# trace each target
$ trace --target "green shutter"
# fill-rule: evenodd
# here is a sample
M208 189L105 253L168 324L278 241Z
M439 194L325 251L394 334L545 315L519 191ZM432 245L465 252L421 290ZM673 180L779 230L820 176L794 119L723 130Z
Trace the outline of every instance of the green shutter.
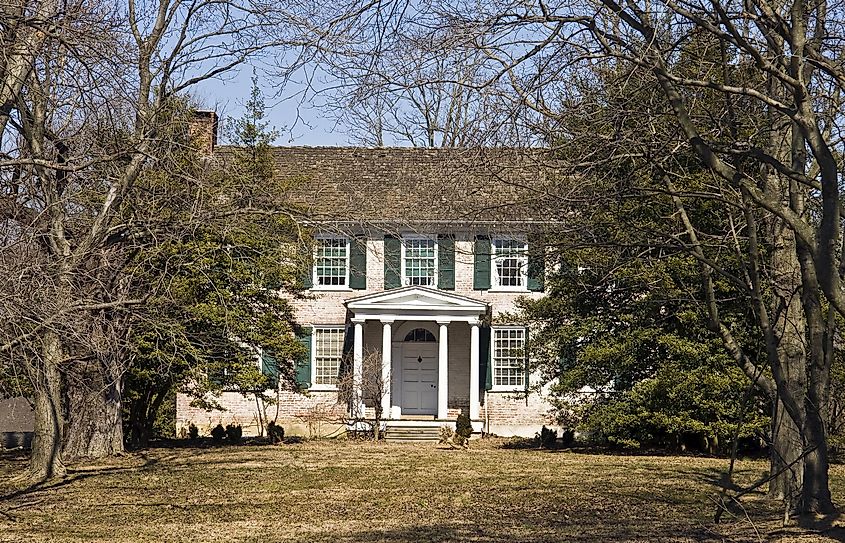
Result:
M299 270L299 281L303 288L309 289L313 287L313 269L314 261L313 254L314 248L309 244L303 247L301 246L299 251L300 257L298 262Z
M474 279L473 286L474 290L488 290L491 286L491 242L488 236L476 236L474 250Z
M455 242L453 237L444 235L438 237L438 288L445 290L455 290Z
M296 363L296 380L297 384L300 389L306 389L311 387L311 374L312 346L312 336L313 330L309 327L303 327L297 335L297 339L304 348L305 354Z
M346 324L344 331L344 339L342 349L342 357L340 366L338 372L338 378L342 379L350 373L353 369L353 356L354 344L355 326L352 324Z
M401 240L395 236L389 235L385 235L384 240L384 286L385 290L397 288L401 287Z
M268 377L271 387L275 389L278 385L279 379L279 372L278 363L275 357L264 350L261 355L262 373Z
M350 263L349 284L350 288L358 290L366 289L366 276L367 264L366 241L364 238L352 238L350 241Z
M479 366L479 387L483 390L488 390L492 389L492 368L491 345L491 328L487 326L482 326L479 330L479 358L478 362Z
M545 247L539 239L533 238L529 238L528 255L528 268L527 272L528 278L527 286L530 291L540 292L544 290L545 262Z
M527 326L524 330L525 337L524 346L524 388L526 395L529 393L530 360L529 332L528 327Z

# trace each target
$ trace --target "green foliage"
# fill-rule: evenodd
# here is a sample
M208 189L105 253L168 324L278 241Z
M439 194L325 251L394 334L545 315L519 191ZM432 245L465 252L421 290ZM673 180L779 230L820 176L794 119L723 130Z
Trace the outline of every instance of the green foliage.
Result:
M266 428L268 439L269 437L270 442L274 444L281 443L284 439L285 432L283 427L278 425L274 421L270 421Z
M210 434L212 438L213 442L220 444L226 436L226 430L222 424L218 424L211 430Z
M764 399L754 392L749 396L750 380L727 355L720 340L709 332L701 310L688 295L695 286L695 263L683 254L667 255L659 259L628 259L623 250L605 250L602 257L591 251L572 250L560 252L565 270L552 280L552 292L547 299L523 304L527 316L536 324L535 344L548 379L556 379L553 389L561 423L575 426L595 440L625 447L653 446L674 447L692 440L693 446L711 449L727 444L739 427L739 437L746 437L768 426ZM723 315L732 320L737 337L748 337L750 325L740 306L731 315L729 303L724 305ZM593 264L588 268L580 264L588 258Z
M551 429L543 425L540 432L536 434L535 439L541 449L552 449L556 448L558 435L556 430Z
M190 109L174 107L173 138L185 143L168 153L168 168L147 170L136 183L141 204L137 212L149 215L148 222L161 225L162 232L154 232L155 240L134 255L134 280L139 296L148 296L135 321L129 355L133 361L126 378L126 420L132 440L142 446L166 397L177 390L191 394L195 405L218 409L216 398L223 390L257 394L262 401L270 402L276 386L294 387L294 364L305 352L295 338L292 308L277 291L297 289L297 269L284 248L301 237L297 224L291 219L282 196L282 182L273 178L273 158L259 94L254 94L244 119L237 122L231 160L206 168L191 146L185 144ZM273 355L274 368L266 367L262 352Z
M471 437L473 430L471 421L468 415L460 413L456 419L456 423L455 434L465 439L469 439Z
M197 440L199 436L199 431L197 427L192 422L189 426L189 439L193 440Z
M226 438L229 443L236 444L240 443L242 438L242 429L241 425L228 424L225 429Z

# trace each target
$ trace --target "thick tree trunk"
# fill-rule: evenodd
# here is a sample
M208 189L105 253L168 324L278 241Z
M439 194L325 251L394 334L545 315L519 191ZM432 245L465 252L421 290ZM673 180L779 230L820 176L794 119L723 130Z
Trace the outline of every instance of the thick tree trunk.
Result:
M123 452L122 405L122 377L117 364L110 361L77 362L71 369L67 390L69 421L64 450L65 457L70 459L83 458L98 458Z
M62 403L62 379L59 369L59 364L63 357L60 340L56 332L49 332L44 335L41 359L36 370L37 378L34 395L35 403L35 419L34 436L29 468L31 479L38 481L63 476L66 472L62 455L62 444L64 421Z
M802 449L802 436L797 426L785 410L780 400L775 400L773 404L771 429L770 458L770 474L772 478L769 484L768 498L786 501L792 508L796 507L801 491L801 485L803 480L804 461L799 459Z
M785 500L790 512L799 512L802 508L802 494L806 460L805 451L805 404L807 381L808 350L807 341L807 320L801 298L802 278L795 236L782 221L776 219L772 221L769 238L773 241L771 259L771 279L774 298L771 314L778 319L773 323L779 341L775 347L776 357L772 370L778 382L778 398L775 403L772 420L772 433L771 475L779 474L770 484L770 497ZM785 401L791 401L795 407L793 414L788 412ZM782 180L773 175L769 181L777 183ZM783 194L788 194L786 187L782 187Z

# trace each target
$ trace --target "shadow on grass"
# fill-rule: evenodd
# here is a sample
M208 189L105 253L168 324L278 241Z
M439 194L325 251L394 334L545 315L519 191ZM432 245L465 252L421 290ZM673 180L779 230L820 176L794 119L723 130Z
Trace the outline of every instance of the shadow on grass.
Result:
M90 478L120 473L142 472L150 470L161 464L167 465L179 460L178 465L183 467L201 465L207 466L230 465L230 461L222 460L201 459L206 453L227 449L236 449L242 447L295 444L302 443L304 439L294 436L285 438L282 444L272 444L268 438L247 438L238 443L215 442L210 438L201 438L194 440L160 440L151 442L149 449L138 450L127 453L126 457L143 459L141 463L134 463L130 465L91 465L80 464L74 467L67 467L66 476L33 483L17 489L14 483L4 486L0 485L0 519L16 520L10 511L25 507L33 500L37 500L40 493L56 490ZM29 451L16 449L12 450L0 450L0 461L12 465L19 464L21 474L26 468L26 464L29 458ZM151 457L144 450L172 450L174 453ZM21 504L8 505L22 499L27 501Z
M158 449L207 449L229 447L254 446L263 446L293 444L297 444L307 441L307 439L299 436L288 436L283 439L282 443L273 443L268 437L246 437L235 443L226 440L216 441L209 437L200 437L196 439L159 439L150 441L147 447L142 447L132 452L138 452L143 450Z
M391 543L406 542L420 543L424 542L461 541L480 543L524 543L542 541L563 541L581 543L594 543L608 541L642 541L646 540L665 541L724 541L724 537L706 529L693 527L686 528L675 525L665 525L661 526L649 525L634 526L622 524L604 526L597 530L595 526L586 526L565 522L559 522L559 527L544 526L539 528L528 521L509 526L496 528L475 526L459 526L440 524L419 525L387 530L375 530L371 532L357 532L350 534L333 534L324 536L310 537L310 541L332 541L342 543L365 542L387 542ZM754 538L732 538L731 541L741 543L758 541Z

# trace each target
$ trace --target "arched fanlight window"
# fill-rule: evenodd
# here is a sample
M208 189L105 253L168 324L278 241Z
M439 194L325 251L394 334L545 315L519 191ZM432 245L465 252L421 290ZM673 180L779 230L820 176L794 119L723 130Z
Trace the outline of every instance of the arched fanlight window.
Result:
M411 330L405 337L404 342L437 342L434 336L429 330L422 328L416 328L418 329Z

